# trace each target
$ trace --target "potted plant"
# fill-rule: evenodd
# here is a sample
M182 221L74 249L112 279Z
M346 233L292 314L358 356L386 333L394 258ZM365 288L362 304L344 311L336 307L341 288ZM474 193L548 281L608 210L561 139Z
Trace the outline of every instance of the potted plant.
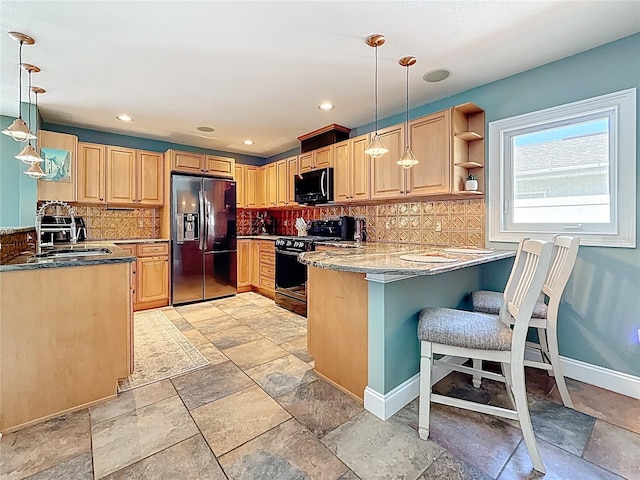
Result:
M477 191L478 187L478 183L477 178L474 174L469 174L466 179L465 184L465 191Z

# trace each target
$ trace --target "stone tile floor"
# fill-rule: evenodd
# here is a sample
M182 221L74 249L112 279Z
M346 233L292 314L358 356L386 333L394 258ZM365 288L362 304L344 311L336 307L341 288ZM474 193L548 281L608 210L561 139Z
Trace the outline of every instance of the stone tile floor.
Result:
M65 480L102 479L276 479L531 479L543 477L533 470L518 425L489 416L440 405L433 405L430 441L420 441L417 432L418 400L412 402L385 423L362 409L362 405L315 376L306 346L306 319L274 306L273 302L252 292L230 298L162 310L211 363L206 367L121 394L117 399L4 436L0 441L0 479ZM542 371L529 369L527 375L532 420L547 469L546 479L640 479L640 401L569 379L569 388L577 410L562 407L553 379ZM467 376L454 372L434 387L438 392L500 406L508 401L501 385L484 379L481 389L473 389Z

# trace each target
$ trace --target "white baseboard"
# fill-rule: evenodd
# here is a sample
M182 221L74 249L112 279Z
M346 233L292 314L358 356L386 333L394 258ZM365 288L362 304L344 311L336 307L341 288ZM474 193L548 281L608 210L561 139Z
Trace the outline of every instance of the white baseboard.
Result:
M640 400L640 377L616 371L577 360L560 356L564 376ZM364 397L364 408L383 420L387 420L406 405L419 396L420 373L418 373L386 394L382 394L368 387L365 388ZM435 366L432 372L432 384L436 383L449 374L451 370L441 366ZM538 351L528 348L524 357L528 359L540 361L541 357ZM441 360L451 363L462 364L466 359L454 357L445 357Z
M633 398L640 399L640 377L616 371L570 358L561 356L560 359L564 376L608 390L628 396ZM542 359L538 350L527 348L524 358L539 361Z
M419 372L386 394L382 394L366 386L364 394L364 406L366 410L383 420L387 420L406 405L419 396L420 386L420 374ZM435 366L432 371L432 383L436 383L449 374L452 371L442 366ZM441 359L441 360L456 364L462 364L467 359L446 356Z

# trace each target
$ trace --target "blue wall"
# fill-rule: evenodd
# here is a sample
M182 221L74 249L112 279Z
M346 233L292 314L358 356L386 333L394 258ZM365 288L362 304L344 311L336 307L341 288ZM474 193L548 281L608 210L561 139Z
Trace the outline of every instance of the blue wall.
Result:
M235 158L237 163L255 165L263 165L266 159L265 158L202 148L157 140L112 133L70 126L47 123L45 122L41 127L43 130L71 134L77 136L79 141L124 147L157 152L164 152L169 149L230 157Z

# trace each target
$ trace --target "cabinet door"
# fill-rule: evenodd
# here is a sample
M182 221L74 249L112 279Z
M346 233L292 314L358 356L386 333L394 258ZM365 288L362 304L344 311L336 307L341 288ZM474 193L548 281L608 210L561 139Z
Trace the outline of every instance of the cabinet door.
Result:
M315 150L314 153L315 160L314 163L314 168L318 169L333 166L333 145L329 145Z
M237 244L238 250L238 259L237 286L240 287L251 286L251 240L238 240Z
M96 144L79 142L78 147L77 178L77 202L82 203L105 204L105 182L106 178L105 169L105 146Z
M256 185L257 195L257 207L267 207L267 201L266 167L264 166L257 169Z
M107 193L107 203L114 204L130 204L134 203L135 197L136 183L135 179L136 173L135 162L136 156L136 151L132 149L107 146L107 179L106 183Z
M164 156L159 153L143 151L138 150L137 153L137 203L147 206L162 206L164 202Z
M368 147L369 139L369 135L364 135L350 140L351 176L351 200L366 200L370 199L370 156L363 152Z
M208 174L217 176L224 177L232 178L234 174L235 162L233 158L224 157L209 155L205 156L205 169Z
M260 245L258 241L251 241L251 250L250 269L251 285L255 287L259 287L260 269Z
M299 172L304 173L310 171L314 168L314 151L309 152L299 155Z
M137 259L137 302L140 303L162 301L167 300L169 296L168 285L168 257L146 257Z
M256 207L258 205L257 190L257 173L258 169L256 167L248 166L246 169L246 183L244 188L245 200L245 204L246 208Z
M200 154L181 152L174 152L173 155L172 171L179 171L189 173L204 173L204 156Z
M451 176L450 145L450 115L448 110L414 120L409 125L410 145L419 163L410 169L407 173L407 181L406 189L408 195L450 194Z
M295 200L295 178L298 174L298 156L295 157L291 157L287 159L287 170L288 192L287 204L290 206L298 204Z
M338 143L334 147L334 195L335 201L343 202L348 201L352 198L352 165L350 161L350 142L348 141Z
M234 171L234 178L236 182L236 208L244 208L246 203L246 166L236 164Z
M287 159L281 160L276 163L276 167L277 187L277 206L286 206L288 203L289 194L288 196L288 188L287 163Z
M37 180L37 193L38 201L53 200L60 200L70 202L76 201L76 159L78 151L78 141L75 135L44 131L40 130L38 134L38 147L60 150L70 153L64 159L60 158L62 165L59 165L62 171L67 173L61 176L68 178L66 181ZM40 167L46 172L47 166L44 162ZM43 153L42 158L46 157ZM17 161L13 159L10 161ZM22 146L18 149L21 150Z
M395 198L404 196L404 169L396 164L403 152L404 148L404 123L384 129L379 131L379 136L383 143L389 151L381 157L376 159L370 157L371 173L371 199L386 198Z
M267 203L267 207L273 207L277 205L277 163L272 163L266 166L266 181Z

